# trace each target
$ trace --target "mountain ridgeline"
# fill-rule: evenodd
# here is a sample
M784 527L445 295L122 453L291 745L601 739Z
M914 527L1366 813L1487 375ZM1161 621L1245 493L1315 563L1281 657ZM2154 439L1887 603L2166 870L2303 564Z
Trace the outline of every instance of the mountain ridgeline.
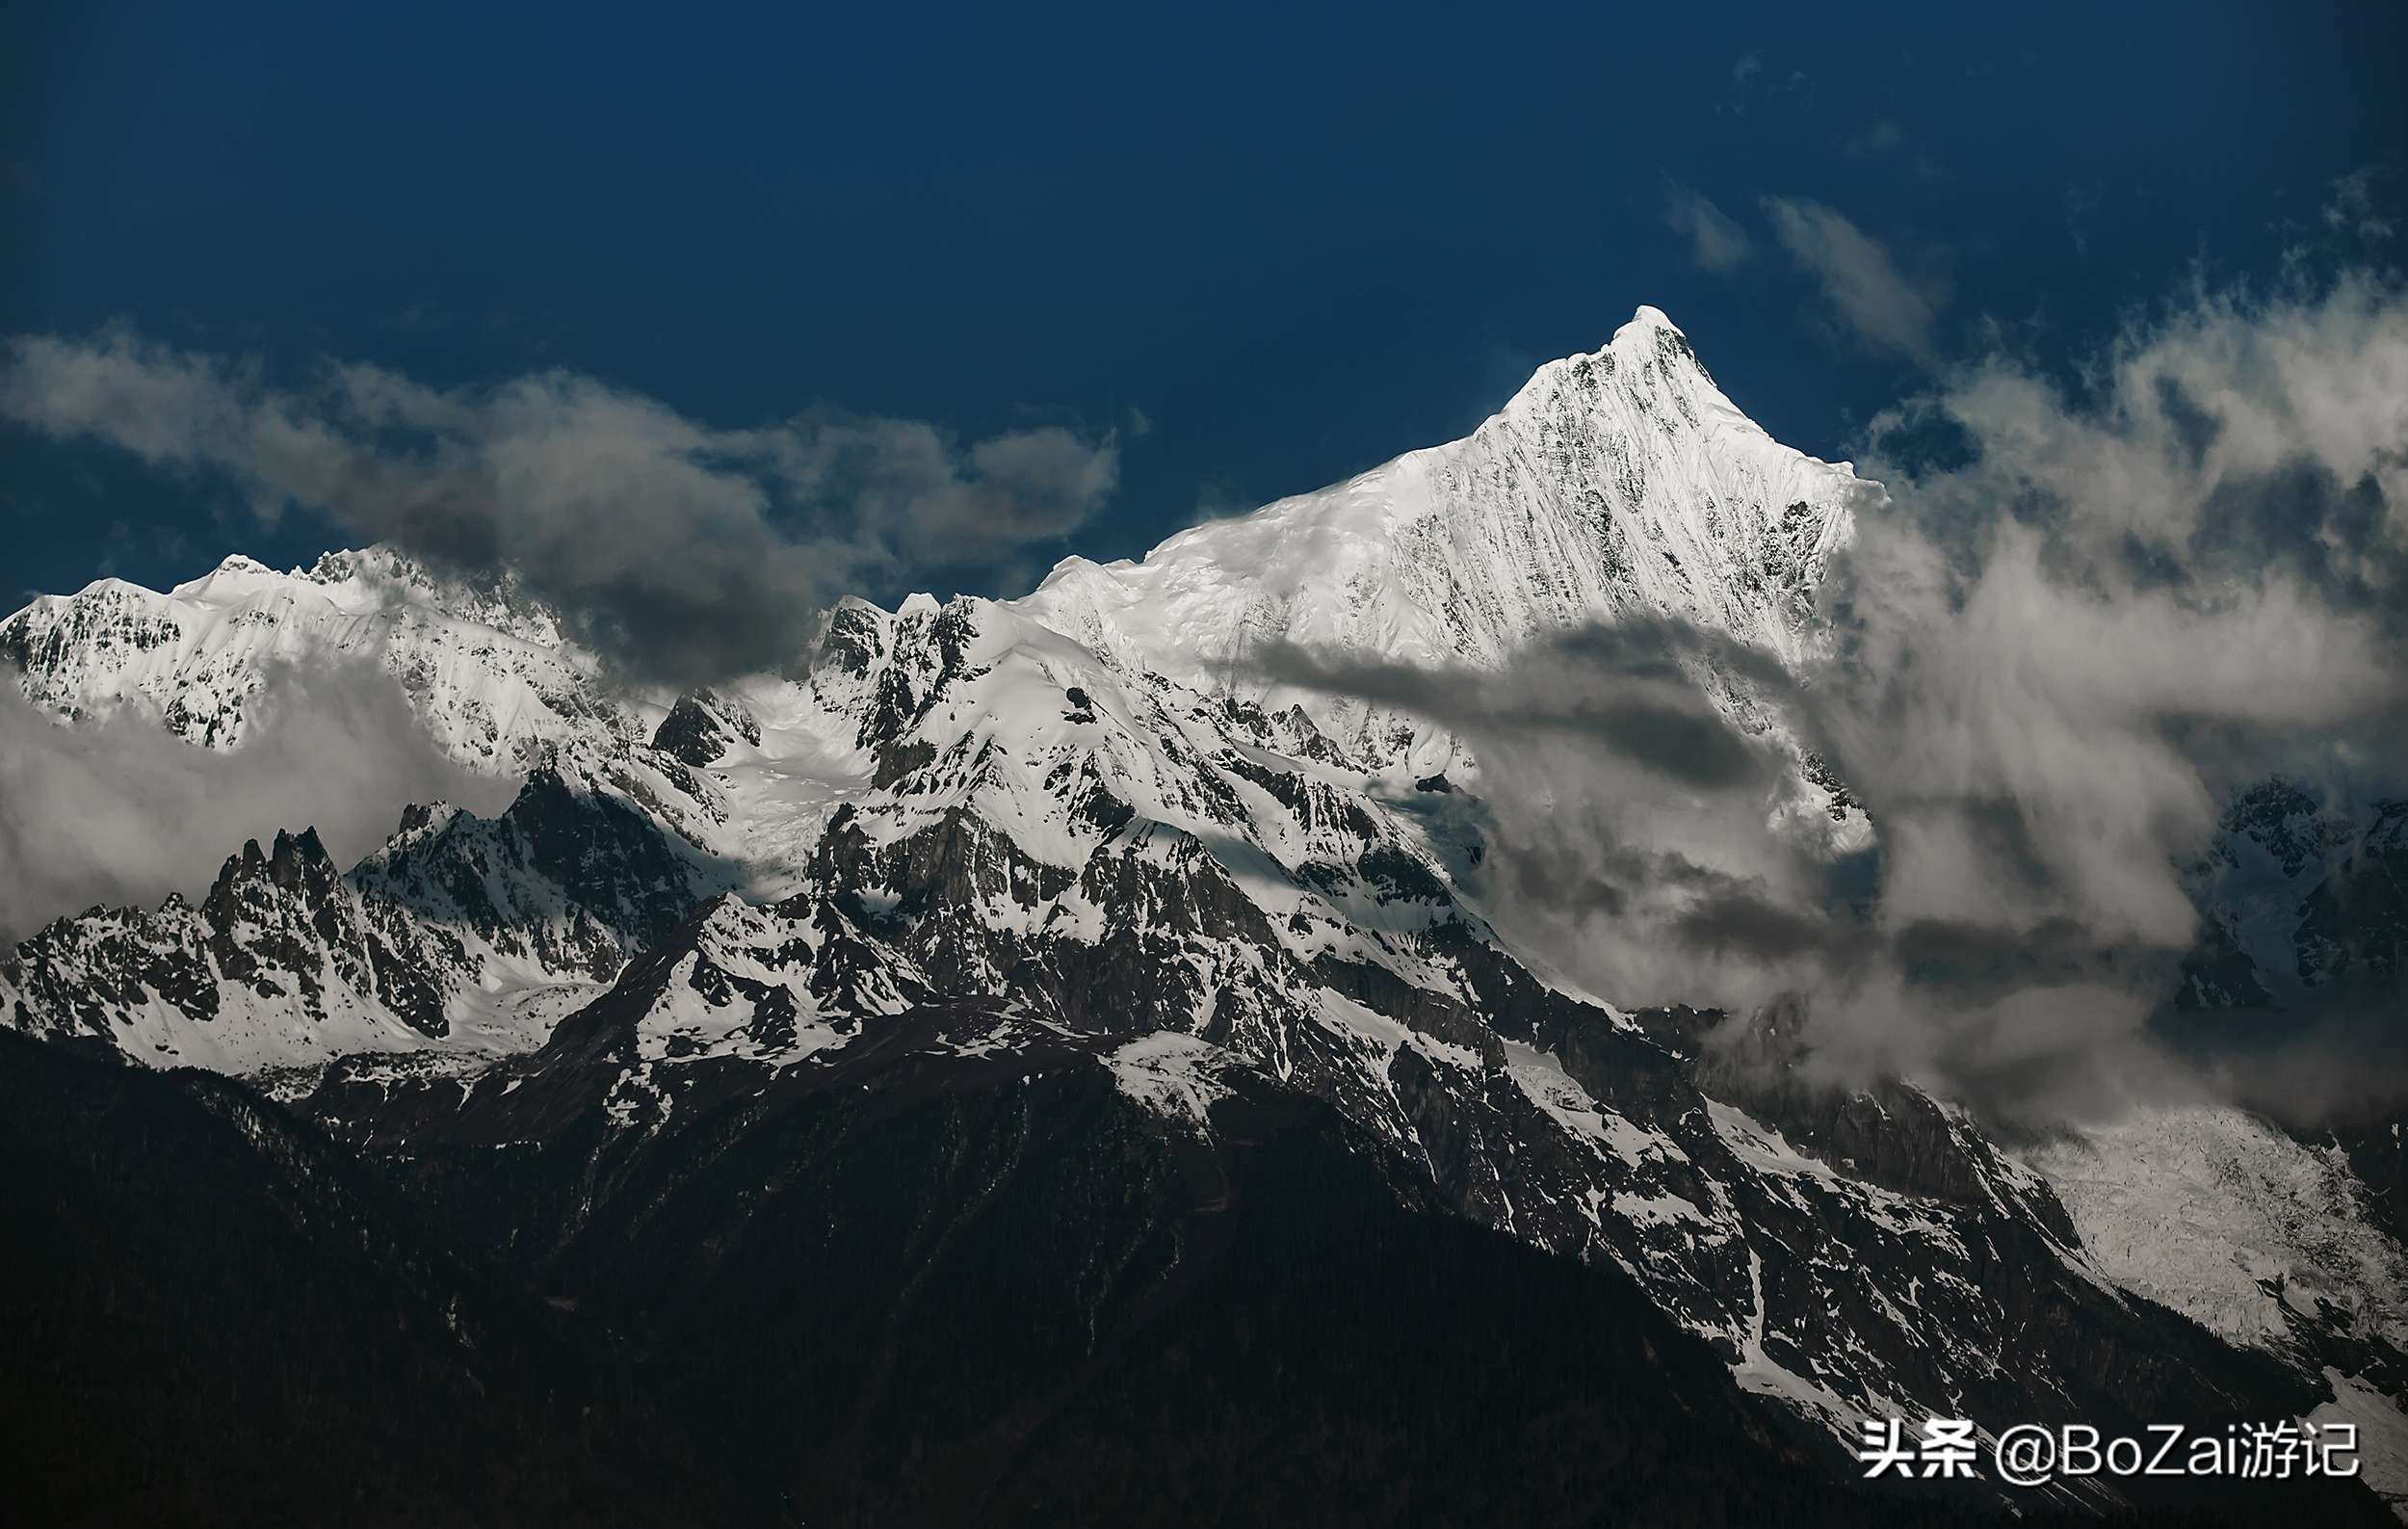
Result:
M2195 1425L2346 1415L2369 1441L2408 1437L2408 1330L2395 1149L2369 1129L2343 1153L2232 1111L2171 1108L2053 1144L2002 1143L1958 1104L1900 1080L1854 1094L1804 1087L1786 1017L1614 1006L1554 977L1483 898L1479 760L1424 717L1275 684L1251 657L1293 643L1400 664L1490 666L1572 624L1671 618L1799 666L1820 649L1816 596L1869 485L1775 443L1720 395L1670 321L1646 308L1599 353L1551 364L1474 435L1107 566L1069 559L1027 599L839 603L793 672L679 697L627 697L509 579L465 586L379 547L283 574L240 558L165 594L108 580L0 621L15 684L65 725L145 716L197 749L241 750L297 654L380 669L453 762L521 785L496 815L425 803L356 864L337 864L305 823L234 851L197 899L62 916L0 958L0 1118L33 1210L13 1222L4 1413L45 1464L34 1506L58 1520L911 1523L1812 1523L2302 1513L2321 1522L2383 1522L2407 1482L2125 1482L2036 1498L1989 1483L1863 1483L1848 1452L1867 1418ZM2237 807L2227 843L2257 881L2184 972L2192 1013L2398 973L2399 818L2322 826L2274 800ZM1871 831L1845 788L1803 759L1784 788L1817 824ZM2204 1246L2146 1189L2205 1174L2219 1211Z

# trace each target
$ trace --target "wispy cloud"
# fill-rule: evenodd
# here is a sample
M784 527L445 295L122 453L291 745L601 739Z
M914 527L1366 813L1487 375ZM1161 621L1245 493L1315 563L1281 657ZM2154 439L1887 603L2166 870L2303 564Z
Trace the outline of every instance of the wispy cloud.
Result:
M1247 495L1234 486L1221 481L1208 481L1199 487L1193 510L1186 524L1191 527L1248 514L1261 506L1261 501Z
M1895 161L1902 166L1915 180L1928 181L1946 179L1949 171L1928 149L1915 143L1898 122L1879 117L1868 119L1840 140L1841 154L1853 159Z
M1729 92L1727 98L1714 108L1718 115L1744 117L1760 93L1768 97L1789 96L1805 105L1811 105L1812 83L1805 71L1793 68L1785 72L1767 68L1761 50L1749 50L1735 61L1729 74Z
M344 863L381 844L409 804L446 801L483 812L507 804L512 785L472 775L449 761L415 718L396 679L368 660L306 667L276 666L252 702L260 722L251 736L229 752L194 748L146 718L127 711L67 726L33 706L13 683L0 683L0 940L21 938L49 917L95 905L153 905L170 891L195 896L205 889L231 846L288 828L315 826L331 855Z
M2374 241L2390 239L2398 226L2385 204L2379 203L2374 190L2379 172L2369 167L2334 178L2328 189L2328 198L2319 210L2324 224L2337 233L2352 233L2361 239Z
M1867 443L1871 487L1823 593L1833 644L1794 684L1719 636L1658 621L1535 644L1505 673L1409 671L1325 654L1269 654L1271 678L1354 694L1437 718L1470 747L1489 851L1482 895L1584 986L1620 1000L1713 1002L1743 1012L1789 996L1805 999L1816 1068L1853 1078L1898 1071L1942 1080L2003 1112L2048 1114L2109 1109L2131 1090L2210 1084L2165 1053L2149 1023L2202 916L2184 868L2199 863L2233 791L2278 772L2344 810L2408 786L2408 288L2366 274L2272 299L2198 290L2091 358L2079 395L2004 356L1948 371L1928 393L1882 416ZM2305 1113L2408 1084L2395 1030L2387 1051L2336 1069L2299 1048L2238 1080L2251 1101ZM1784 747L1809 747L1871 812L1871 848L1853 852L1778 762ZM1742 727L1707 703L1700 682L1750 698L1755 719ZM1945 463L1911 454L1938 426L1954 439Z
M1666 225L1683 237L1693 264L1712 273L1725 274L1747 262L1753 251L1752 242L1745 230L1701 192L1668 180L1662 217Z
M1886 247L1831 208L1805 198L1767 197L1762 201L1780 244L1819 283L1831 317L1851 333L1871 346L1928 361L1933 357L1934 330L1947 294L1938 282L1907 277Z
M566 371L538 372L494 386L437 390L371 364L326 364L301 387L273 385L254 362L171 349L117 330L90 337L19 336L0 370L0 415L57 438L98 440L164 470L229 479L263 520L295 504L322 512L360 538L391 542L436 565L482 574L514 568L530 592L558 607L575 634L635 679L698 684L792 661L808 646L822 601L858 579L903 570L994 568L1084 524L1117 486L1119 435L1044 425L960 443L929 423L817 411L757 428L723 430L687 417L657 401Z

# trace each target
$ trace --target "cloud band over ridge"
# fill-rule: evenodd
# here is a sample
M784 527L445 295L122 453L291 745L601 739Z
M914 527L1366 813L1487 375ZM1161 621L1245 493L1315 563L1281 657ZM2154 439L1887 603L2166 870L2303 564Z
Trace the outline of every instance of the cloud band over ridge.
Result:
M722 430L697 422L654 400L568 371L537 372L495 386L437 390L370 364L326 364L304 387L273 386L256 366L108 331L92 337L17 336L0 372L0 414L56 438L99 441L162 470L213 475L231 483L264 520L296 504L323 513L350 532L454 570L488 575L514 569L530 593L557 608L572 634L633 680L686 686L791 663L807 649L823 604L863 580L904 570L994 568L1078 528L1108 499L1118 483L1118 435L1042 424L959 444L928 423L816 410L759 429Z
M1803 994L1817 1067L1836 1076L1933 1076L2010 1113L2108 1111L2133 1089L2206 1087L2205 1072L2170 1061L2149 1024L2202 927L2194 870L2235 792L2278 774L2346 815L2408 789L2408 288L2364 272L2269 296L2201 290L2128 330L2092 361L2078 391L2003 356L1956 369L1870 428L1866 464L1889 488L1871 491L1821 593L1833 646L1792 683L1730 654L1728 639L1665 623L1576 632L1532 645L1503 675L1408 671L1331 653L1269 652L1265 676L1418 711L1456 733L1479 759L1489 846L1484 894L1575 980L1618 1001L1712 1003L1741 1013ZM1816 752L1870 811L1877 851L1852 855L1800 801L1774 744L1708 707L1697 675L1739 674L1798 750ZM2258 1089L2312 1078L2323 1093L2260 1100L2314 1113L2361 1091L2408 1089L2408 1030L2351 1025L2348 1068L2290 1056L2253 1070ZM1952 438L1945 461L1915 449L1937 427Z

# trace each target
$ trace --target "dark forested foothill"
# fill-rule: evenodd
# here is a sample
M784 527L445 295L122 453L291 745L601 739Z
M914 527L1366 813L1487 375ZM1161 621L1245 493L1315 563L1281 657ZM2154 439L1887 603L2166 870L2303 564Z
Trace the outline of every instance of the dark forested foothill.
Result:
M129 1070L0 1035L0 1169L22 1187L0 1247L0 1427L11 1441L13 1521L103 1523L1528 1524L1959 1523L2003 1505L1848 1487L1829 1444L1735 1392L1707 1344L1675 1329L1617 1269L1559 1258L1445 1214L1406 1159L1372 1146L1324 1105L1245 1086L1216 1106L1214 1138L1164 1128L1071 1042L998 1059L933 1055L928 1041L975 1015L924 1014L841 1067L792 1069L775 1080L704 1064L664 1130L607 1130L608 1068L555 1053L547 1081L404 1120L419 1147L385 1158L354 1116L366 1156L235 1081ZM2292 1490L2324 1522L2383 1521L2370 1496ZM558 1127L541 1147L513 1134L537 1118ZM335 1114L357 1094L337 1082L316 1104Z

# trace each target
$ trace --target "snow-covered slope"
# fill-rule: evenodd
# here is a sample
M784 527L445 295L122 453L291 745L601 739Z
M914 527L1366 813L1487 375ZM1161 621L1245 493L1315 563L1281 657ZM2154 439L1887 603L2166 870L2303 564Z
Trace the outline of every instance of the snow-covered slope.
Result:
M308 570L280 573L241 555L162 594L114 578L97 581L72 596L42 596L0 625L0 656L12 661L26 698L70 719L130 705L154 713L171 732L203 747L232 748L251 725L253 704L279 666L302 666L341 657L373 658L399 677L438 743L461 763L512 775L543 763L547 746L638 736L641 723L597 681L594 666L567 643L548 612L506 588L483 589L435 576L401 554L375 548L328 555Z
M1663 616L1731 634L1794 662L1814 646L1813 596L1830 558L1848 540L1858 478L1775 442L1716 389L1678 329L1646 307L1601 351L1544 365L1500 411L1463 440L1405 455L1347 483L1173 536L1139 564L1068 560L1012 611L1131 676L1150 674L1265 707L1296 746L1370 764L1443 768L1449 744L1413 720L1308 691L1274 694L1247 658L1274 639L1416 663L1500 664L1531 637L1587 620ZM547 764L638 801L693 841L773 869L807 851L847 774L842 718L831 727L822 684L760 675L734 693L746 735L731 776L648 745L662 726L678 729L668 696L627 697L514 584L470 585L377 547L326 556L311 569L279 574L243 556L165 593L105 579L71 596L44 596L0 624L0 651L28 699L69 720L132 707L206 748L238 746L280 668L364 657L395 674L440 747L469 768L510 777ZM856 600L832 612L827 646L840 658L896 619ZM916 596L898 617L935 609Z
M1322 1102L1425 1171L1445 1204L1547 1250L1618 1263L1675 1319L1721 1345L1740 1383L1844 1432L1862 1416L1981 1396L2001 1410L2043 1406L2012 1360L2022 1303L2061 1310L2064 1342L2131 1343L2124 1309L2071 1264L2071 1228L2051 1199L1930 1100L1902 1092L1862 1118L1706 1089L1705 1015L1629 1016L1537 978L1479 911L1478 830L1444 792L1395 786L1330 749L1309 721L1113 664L1008 606L970 599L842 609L807 679L693 704L660 747L710 779L736 826L792 812L759 841L784 867L774 905L720 896L666 931L669 906L699 896L634 847L640 813L542 777L518 804L582 800L609 825L548 856L542 823L498 827L427 813L345 879L290 847L228 873L254 895L147 915L102 914L54 925L0 975L20 1028L112 1041L137 1061L198 1060L248 1071L357 1052L329 1074L336 1115L484 1090L476 1075L392 1066L393 1054L484 1052L550 1036L546 1050L498 1064L507 1082L545 1070L553 1043L603 1021L624 1027L596 1128L650 1131L672 1120L697 1067L799 1067L882 1039L899 1014L952 1002L989 1016L952 1042L992 1052L1064 1035L1107 1038L1115 1086L1160 1111L1166 1129L1210 1131L1215 1092L1231 1067ZM607 997L544 1031L481 1018L487 994L537 968L562 992L614 968L624 946L574 937L608 912L651 934ZM444 985L408 1018L380 997L366 928L452 954L417 962ZM1982 1271L2000 1249L2015 1249L2009 1290ZM1848 1153L1886 1166L1871 1175L1833 1166ZM219 995L220 1008L173 1002L187 988ZM572 892L595 905L582 915L553 905Z
M1139 562L1063 561L1020 608L1122 665L1262 700L1270 688L1247 662L1267 643L1285 642L1415 664L1499 665L1533 636L1578 623L1636 615L1673 618L1753 643L1794 664L1813 644L1813 593L1831 556L1851 536L1853 496L1867 488L1845 463L1825 463L1777 443L1717 390L1680 330L1656 309L1643 307L1600 352L1548 363L1498 412L1463 440L1404 455L1348 482L1175 535ZM1414 725L1340 700L1301 693L1272 697L1276 708L1300 699L1340 741L1385 756L1410 753Z
M0 958L0 1024L153 1067L195 1066L240 1075L310 1074L338 1056L422 1053L466 1066L539 1045L562 1015L603 989L629 957L670 934L697 900L729 884L733 874L615 795L578 788L556 771L534 774L509 809L490 821L446 805L411 808L389 842L345 875L310 830L231 855L198 905L171 895L156 910L101 909L56 920Z
M2031 1153L2028 1160L2055 1186L2093 1257L2115 1279L2238 1341L2269 1347L2315 1340L2329 1326L2377 1340L2408 1355L2408 1254L2367 1223L2360 1203L2366 1193L2338 1148L2310 1148L2242 1110L2200 1105L2143 1108Z
M1978 1397L1996 1411L2071 1406L2070 1394L2036 1398L2014 1358L2025 1305L2057 1312L2048 1343L2133 1344L2128 1309L2073 1263L2072 1228L2042 1183L1991 1151L1969 1121L1906 1090L1868 1112L1828 1117L1812 1101L1708 1094L1704 1015L1634 1016L1550 988L1505 949L1479 911L1473 850L1457 819L1427 810L1445 792L1388 794L1375 776L1283 749L1296 722L1155 675L1131 675L1005 605L963 600L844 618L850 640L783 716L762 716L763 750L808 721L829 770L851 768L810 862L773 906L718 899L629 967L610 993L562 1023L547 1050L465 1082L508 1137L535 1131L508 1103L523 1089L531 1120L569 1107L544 1077L567 1058L609 1061L581 1108L632 1134L688 1128L687 1106L728 1066L824 1068L893 1041L906 1015L941 1009L942 1053L991 1055L1079 1041L1168 1131L1212 1133L1232 1068L1321 1102L1421 1170L1455 1212L1565 1255L1611 1260L1683 1324L1717 1343L1741 1384L1845 1433L1865 1416ZM317 1107L349 1129L375 1129L382 1111L433 1112L450 1081L402 1088L385 1071L347 1064L330 1073ZM740 775L746 748L730 743L712 767Z
M2338 1142L2307 1147L2264 1120L2228 1106L2139 1106L2120 1120L2070 1135L2027 1155L2068 1209L2091 1261L2117 1285L2173 1308L2237 1345L2267 1352L2326 1383L2333 1398L2314 1410L2313 1421L2357 1424L2366 1478L2408 1519L2408 1252L2381 1227L2371 1189Z
M1533 637L1585 620L1662 616L1733 635L1796 663L1813 651L1816 587L1849 534L1855 477L1775 444L1716 392L1677 330L1647 309L1600 353L1551 364L1466 441L1406 456L1348 484L1177 536L1139 565L1066 564L1025 601L841 602L793 670L686 697L619 697L547 614L509 591L458 585L379 550L279 575L241 559L164 595L107 582L0 622L0 647L29 698L68 720L137 707L198 747L238 748L277 665L349 654L381 664L454 758L530 782L501 818L416 810L380 852L342 871L304 834L235 857L204 903L62 918L0 963L0 1020L142 1063L275 1074L331 1123L380 1139L476 1099L481 1128L530 1141L573 1120L594 1147L675 1121L696 1077L816 1068L908 1032L956 1057L1067 1045L1176 1132L1211 1136L1235 1077L1316 1101L1426 1176L1438 1202L1543 1249L1622 1266L1674 1320L1713 1342L1740 1384L1845 1434L1857 1418L1927 1412L2094 1422L2114 1376L2125 1406L2239 1394L2300 1410L2329 1396L2325 1366L2394 1389L2393 1265L2369 1254L2287 1369L2180 1322L2143 1297L2195 1304L2116 1250L2151 1246L2148 1204L2170 1160L2153 1145L2047 1160L2064 1198L1951 1106L1902 1085L1848 1096L1791 1089L1777 1024L1758 1035L1761 1068L1730 1065L1710 1014L1623 1011L1552 981L1485 907L1479 806L1417 770L1453 748L1407 720L1268 687L1247 655L1281 640L1404 661L1497 666ZM2363 1328L2347 1355L2324 1342L2346 1319ZM598 1085L545 1080L572 1058Z

